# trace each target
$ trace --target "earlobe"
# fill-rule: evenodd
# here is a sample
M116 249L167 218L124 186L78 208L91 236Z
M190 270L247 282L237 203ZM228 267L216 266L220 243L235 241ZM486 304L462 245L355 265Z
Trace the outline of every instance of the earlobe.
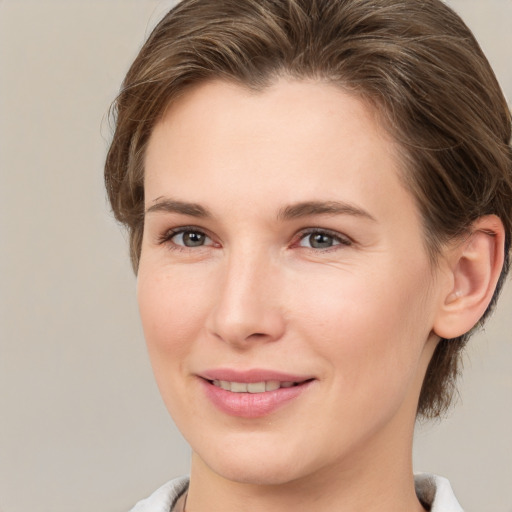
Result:
M484 314L491 300L503 266L504 258L504 228L500 219L494 215L488 215L480 218L473 223L469 236L452 248L448 257L450 269L450 284L449 289L441 298L441 302L433 331L442 338L449 339L461 336L473 328Z

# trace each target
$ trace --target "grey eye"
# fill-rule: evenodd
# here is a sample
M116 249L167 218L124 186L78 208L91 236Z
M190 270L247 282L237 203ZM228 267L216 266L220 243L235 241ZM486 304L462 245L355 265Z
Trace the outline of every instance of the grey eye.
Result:
M334 237L328 234L324 233L312 233L304 238L301 242L300 246L308 246L312 248L318 249L322 249L329 248L340 243Z
M342 245L344 246L348 246L352 245L352 241L347 237L342 234L325 230L313 230L304 232L298 244L301 247L312 249L323 250Z
M172 237L172 241L177 245L188 247L198 247L211 244L210 238L205 234L199 231L194 231L190 230L177 233Z

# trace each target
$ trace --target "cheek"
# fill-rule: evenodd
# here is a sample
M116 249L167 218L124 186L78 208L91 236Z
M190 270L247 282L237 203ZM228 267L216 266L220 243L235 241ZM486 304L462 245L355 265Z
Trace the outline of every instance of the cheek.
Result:
M166 407L179 426L184 422L183 415L186 411L193 415L193 402L183 390L189 376L186 363L204 324L204 305L201 301L205 296L205 290L198 282L187 279L179 271L150 266L145 262L141 262L138 276L137 293L140 315L149 356L155 379Z
M340 385L356 393L363 392L369 386L377 386L387 382L380 392L394 388L404 381L412 379L422 353L423 346L430 332L428 311L429 303L424 276L423 267L411 274L394 275L387 269L368 271L360 274L356 271L340 273L321 279L300 280L301 292L297 290L293 293L296 311L300 310L301 327L317 352L329 360L331 369Z
M191 345L190 340L195 337L203 324L205 291L200 279L192 280L181 275L177 271L170 272L163 270L153 270L142 264L139 271L137 287L137 295L141 319L148 350L156 373L160 364L174 361L178 362L182 356L189 351Z

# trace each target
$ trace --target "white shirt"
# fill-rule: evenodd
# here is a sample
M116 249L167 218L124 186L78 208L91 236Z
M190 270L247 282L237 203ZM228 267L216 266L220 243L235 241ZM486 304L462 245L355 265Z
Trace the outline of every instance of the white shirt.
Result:
M430 505L432 512L464 512L462 508L459 504L447 479L439 476L428 474L415 474L415 486L417 495L423 503Z
M432 512L464 512L457 500L451 488L449 481L443 477L427 474L417 474L415 477L415 483L416 493L423 503L430 505ZM176 503L181 495L188 489L188 477L182 477L168 482L158 489L149 497L137 503L131 512L172 512Z

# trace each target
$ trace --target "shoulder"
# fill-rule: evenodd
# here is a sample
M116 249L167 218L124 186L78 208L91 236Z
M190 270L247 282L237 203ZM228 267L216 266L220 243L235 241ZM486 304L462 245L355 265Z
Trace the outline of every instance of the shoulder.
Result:
M415 481L416 493L419 499L424 503L430 506L430 512L464 512L462 508L459 504L447 479L439 476L423 473L415 474Z
M187 490L189 481L188 477L181 477L170 481L163 485L147 498L138 502L131 510L130 512L171 512L178 498Z

